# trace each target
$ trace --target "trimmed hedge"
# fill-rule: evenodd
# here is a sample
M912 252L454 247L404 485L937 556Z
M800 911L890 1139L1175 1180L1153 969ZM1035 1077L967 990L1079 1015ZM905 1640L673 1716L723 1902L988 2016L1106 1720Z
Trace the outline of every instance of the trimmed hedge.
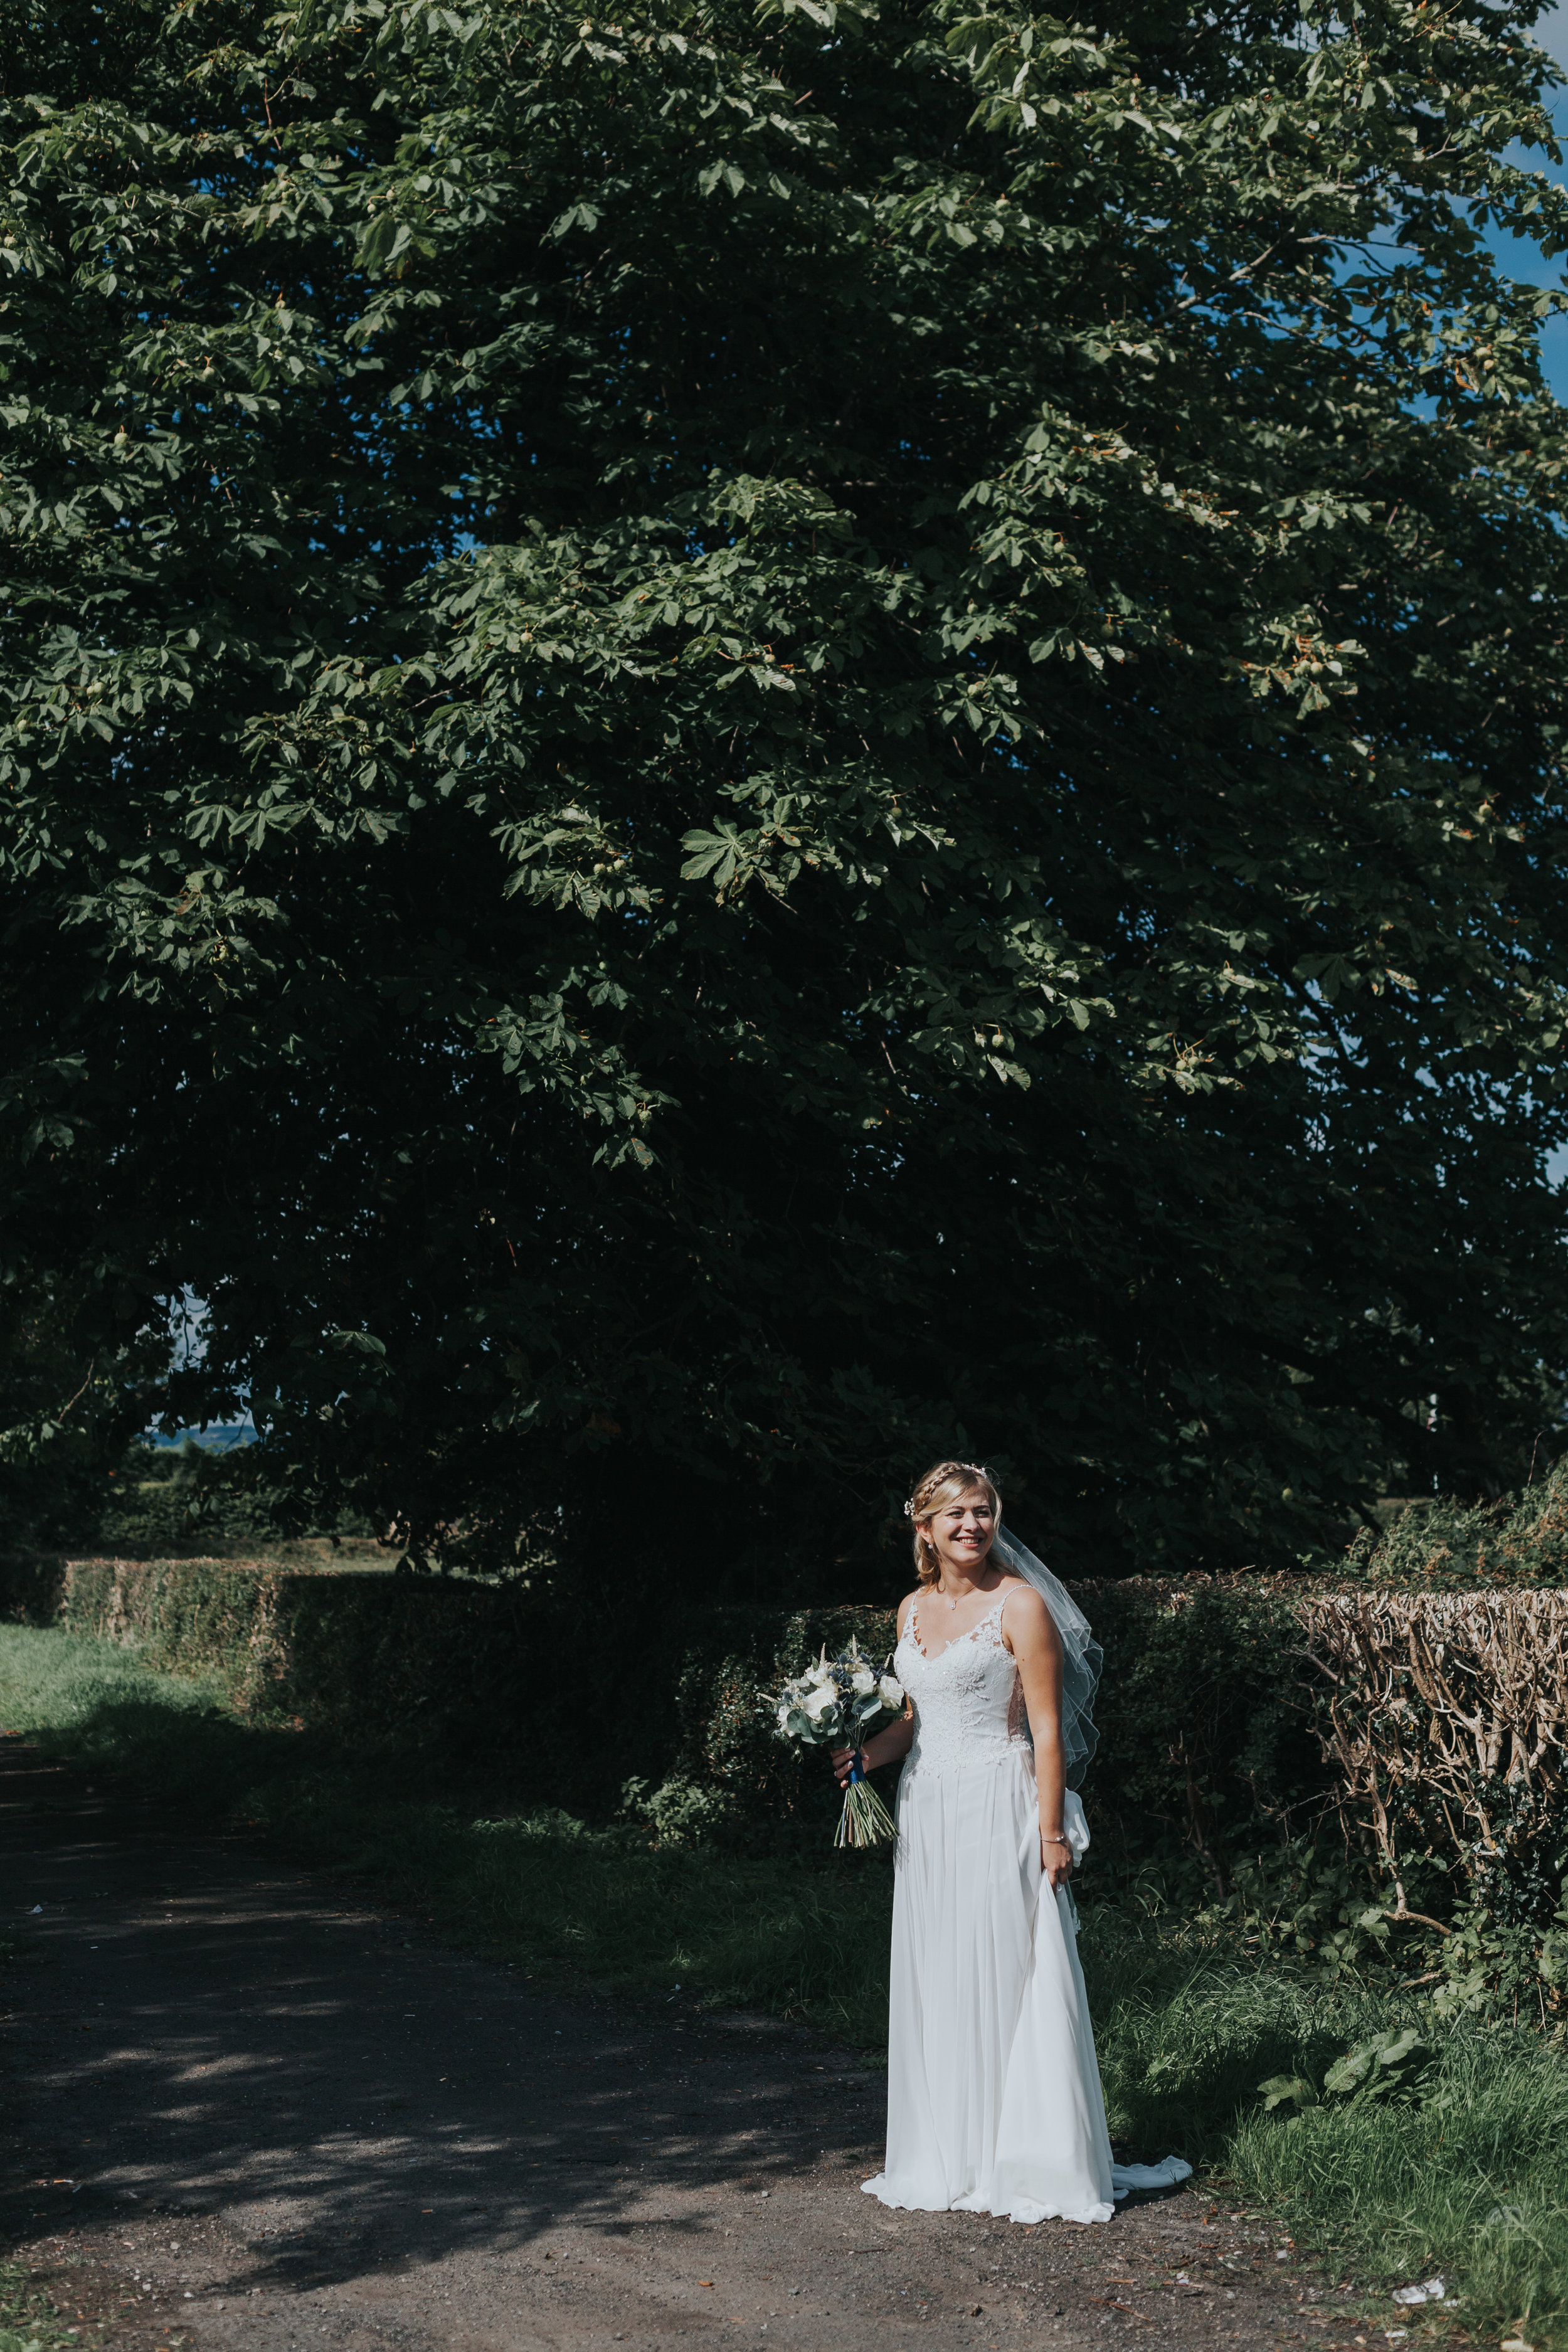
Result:
M621 1600L605 1612L491 1586L386 1573L279 1570L262 1562L87 1559L15 1569L0 1579L5 1613L133 1644L154 1668L216 1678L239 1709L317 1730L354 1749L415 1751L438 1770L603 1820L628 1801L668 1835L742 1836L765 1822L817 1828L835 1801L823 1759L798 1757L776 1738L757 1696L825 1644L833 1652L853 1636L879 1659L894 1640L893 1612L868 1605L793 1611L742 1605L673 1611L661 1594ZM1084 1792L1098 1836L1123 1856L1189 1852L1219 1886L1230 1849L1279 1833L1291 1808L1327 1797L1323 1769L1307 1727L1284 1596L1244 1582L1178 1588L1138 1580L1079 1589L1112 1664L1100 1693L1101 1748Z
M627 1781L639 1777L651 1794L671 1777L704 1777L712 1723L722 1723L721 1814L786 1821L803 1809L815 1818L831 1805L821 1763L805 1772L769 1731L755 1693L825 1643L836 1649L856 1633L865 1646L885 1652L892 1632L889 1613L865 1606L798 1612L727 1606L680 1614L655 1592L607 1607L535 1598L514 1589L385 1572L300 1571L240 1561L86 1559L0 1569L0 1613L132 1644L158 1671L216 1678L239 1710L326 1733L345 1748L420 1754L435 1770L603 1820L618 1810Z
M239 1710L321 1734L339 1748L416 1762L438 1782L605 1821L623 1809L649 1821L662 1837L750 1841L797 1832L817 1837L836 1801L824 1759L798 1757L775 1737L759 1696L825 1644L835 1651L853 1636L879 1659L893 1641L892 1612L867 1605L792 1611L755 1606L673 1607L657 1586L602 1607L500 1587L384 1572L300 1571L231 1561L88 1559L0 1570L0 1605L8 1614L130 1643L161 1671L216 1677ZM1426 1801L1442 1769L1443 1708L1398 1675L1392 1701L1369 1663L1366 1694L1338 1688L1338 1729L1327 1704L1329 1652L1346 1593L1369 1598L1364 1582L1302 1578L1125 1580L1077 1588L1109 1659L1098 1712L1101 1743L1083 1791L1100 1857L1129 1870L1149 1862L1195 1866L1215 1895L1228 1894L1237 1863L1289 1844L1331 1814L1340 1851L1372 1893L1388 1871L1387 1800L1375 1773L1342 1773L1348 1698L1356 1698L1381 1756L1380 1709L1397 1705L1402 1817L1437 1822L1427 1858L1455 1902L1476 1868L1469 1843ZM1399 1604L1415 1629L1436 1612L1517 1614L1528 1596L1470 1572L1468 1596L1449 1580ZM1559 1754L1531 1815L1530 1841L1549 1861L1562 1844ZM1551 1591L1531 1604L1542 1623L1568 1630L1568 1595ZM1512 1699L1498 1688L1499 1739ZM1418 1837L1410 1860L1428 1876Z

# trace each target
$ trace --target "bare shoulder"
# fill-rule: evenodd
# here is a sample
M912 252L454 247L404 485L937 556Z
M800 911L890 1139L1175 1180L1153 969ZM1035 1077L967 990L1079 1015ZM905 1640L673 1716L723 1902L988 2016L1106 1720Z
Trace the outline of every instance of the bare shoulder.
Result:
M1011 1645L1020 1641L1031 1645L1043 1641L1048 1643L1057 1639L1055 1622L1043 1598L1034 1587L1022 1579L1008 1580L1003 1590L1005 1596L1003 1608L1005 1635Z

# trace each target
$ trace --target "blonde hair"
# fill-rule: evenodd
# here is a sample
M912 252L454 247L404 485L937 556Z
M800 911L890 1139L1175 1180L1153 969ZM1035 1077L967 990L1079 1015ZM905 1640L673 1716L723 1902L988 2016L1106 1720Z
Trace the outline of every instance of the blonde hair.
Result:
M920 1478L904 1507L913 1525L913 1559L921 1586L932 1586L940 1579L941 1566L935 1548L921 1532L920 1521L927 1520L960 1495L978 1486L990 1496L995 1528L1000 1528L1003 1507L1000 1493L987 1470L982 1465L947 1459L933 1465Z

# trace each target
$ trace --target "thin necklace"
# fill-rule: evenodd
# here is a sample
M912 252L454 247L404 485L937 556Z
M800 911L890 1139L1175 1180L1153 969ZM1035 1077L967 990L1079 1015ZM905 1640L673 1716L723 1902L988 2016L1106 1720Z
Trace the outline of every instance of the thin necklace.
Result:
M955 1612L958 1605L958 1597L950 1597L943 1587L939 1583L937 1589L942 1597L945 1600L951 1612Z

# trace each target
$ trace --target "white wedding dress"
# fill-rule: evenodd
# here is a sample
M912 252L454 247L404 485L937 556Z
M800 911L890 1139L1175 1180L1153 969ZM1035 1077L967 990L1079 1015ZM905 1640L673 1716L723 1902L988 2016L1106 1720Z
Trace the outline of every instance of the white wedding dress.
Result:
M1113 2167L1070 1897L1050 1889L1041 1868L1037 1788L1019 1675L1001 1625L1011 1586L980 1621L931 1656L921 1648L915 1602L895 1655L895 1670L914 1705L915 1734L900 1784L890 1999L886 2168L863 2189L894 2209L977 2210L1030 2224L1054 2216L1082 2223L1108 2221L1128 2189L1173 2185L1192 2168L1177 2158L1156 2167ZM1077 1857L1089 1843L1080 1800L1068 1791L1065 1828Z

